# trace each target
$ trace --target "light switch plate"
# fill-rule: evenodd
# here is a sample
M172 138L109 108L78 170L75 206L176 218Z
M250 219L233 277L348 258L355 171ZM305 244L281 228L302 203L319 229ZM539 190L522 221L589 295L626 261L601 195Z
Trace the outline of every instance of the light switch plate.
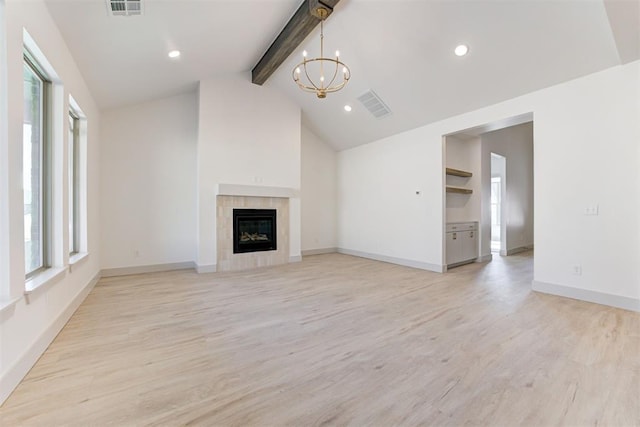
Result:
M584 215L589 216L597 216L599 213L599 205L597 204L593 204L595 205L590 205L586 207L584 211Z

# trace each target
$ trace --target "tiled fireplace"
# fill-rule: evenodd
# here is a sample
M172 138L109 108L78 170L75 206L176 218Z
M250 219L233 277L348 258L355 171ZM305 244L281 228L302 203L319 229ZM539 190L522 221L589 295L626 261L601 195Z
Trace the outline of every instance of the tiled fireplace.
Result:
M290 234L289 229L289 199L285 197L265 197L217 195L217 271L233 271L273 265L289 263ZM272 219L276 220L271 226Z

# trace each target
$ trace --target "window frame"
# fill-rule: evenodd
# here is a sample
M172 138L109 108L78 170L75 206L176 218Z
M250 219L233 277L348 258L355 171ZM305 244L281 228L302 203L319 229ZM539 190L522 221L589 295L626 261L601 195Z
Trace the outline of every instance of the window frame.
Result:
M80 195L81 188L80 183L81 179L80 174L80 129L81 123L80 114L71 107L69 109L69 122L70 130L69 134L70 140L68 143L69 156L68 173L69 183L68 187L69 193L69 216L73 221L69 220L68 226L70 231L68 252L70 256L78 255L81 250Z
M41 223L40 242L41 259L38 268L27 272L25 263L25 278L28 280L51 267L51 253L52 193L52 131L51 127L52 113L52 81L26 47L23 52L23 62L42 83L41 92L42 99L41 104L41 142L41 152L39 157L40 167L39 183L40 187L40 219ZM26 258L26 246L24 253Z

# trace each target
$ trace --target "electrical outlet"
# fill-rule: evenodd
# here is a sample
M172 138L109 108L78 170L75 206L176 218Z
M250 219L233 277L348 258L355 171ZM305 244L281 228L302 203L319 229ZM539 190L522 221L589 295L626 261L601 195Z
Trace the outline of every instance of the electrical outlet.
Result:
M581 265L574 265L573 268L573 274L578 276L582 275L582 269Z
M597 204L593 204L595 205L590 205L585 208L584 215L589 216L597 216L599 212L599 205Z

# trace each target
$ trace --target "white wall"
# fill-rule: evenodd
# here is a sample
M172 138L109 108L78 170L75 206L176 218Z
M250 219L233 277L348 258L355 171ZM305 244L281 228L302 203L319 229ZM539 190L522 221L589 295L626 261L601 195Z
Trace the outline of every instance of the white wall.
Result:
M460 139L454 136L446 136L446 157L445 166L456 169L471 172L473 176L469 178L445 175L446 184L452 186L470 189L474 192L470 194L446 193L446 222L455 222L480 221L481 201L482 194L481 177L481 142L480 137Z
M268 87L255 85L250 82L250 73L201 80L199 91L199 126L197 160L198 210L198 244L197 263L199 271L213 271L217 260L216 245L216 187L219 183L273 187L283 187L299 191L301 180L300 172L301 120L300 108L282 94ZM300 198L290 198L290 257L299 257L301 252L300 243Z
M197 94L193 92L104 112L102 119L101 185L102 227L102 269L190 262L196 261L196 206Z
M443 135L533 112L535 138L534 157L535 241L536 255L534 278L536 282L551 284L557 294L563 292L585 299L595 299L640 310L640 223L640 180L639 176L640 106L640 62L636 61L520 97L448 119L343 152L338 154L340 247L383 256L414 260L430 265L442 266L443 184ZM585 206L599 204L599 216L584 216ZM582 265L582 276L573 275L573 267L576 263ZM422 187L423 197L415 197L413 189Z
M6 93L8 104L6 152L1 152L2 156L7 155L7 170L0 175L1 180L9 180L5 192L0 192L1 201L8 209L8 224L2 225L2 230L8 229L8 250L2 253L3 258L8 255L8 273L0 283L4 288L5 296L17 302L0 309L0 403L4 400L36 361L98 278L100 254L99 206L99 132L100 126L99 113L90 93L44 3L38 0L28 1L8 0L6 5L7 81ZM88 209L88 256L70 269L65 265L68 255L60 256L61 277L38 289L25 299L22 170L23 74L23 27L28 31L55 70L62 84L57 87L59 119L57 134L67 135L68 121L64 119L68 110L69 95L73 96L87 117L88 143L87 151ZM68 217L67 204L66 139L56 141L55 156L56 165L54 196L56 201L55 235L67 237L63 227ZM61 244L57 252L63 252L67 247L66 240ZM4 222L7 218L0 216Z
M533 141L533 123L529 122L499 130L482 134L482 155L484 167L482 177L482 208L483 212L481 227L481 256L490 255L490 230L491 226L490 207L491 167L491 152L501 155L506 158L506 171L505 190L503 194L504 214L502 219L503 225L502 229L506 232L506 247L500 248L507 253L521 248L533 246L534 242L534 210Z
M620 66L548 90L533 99L538 105L534 113L534 152L535 244L536 252L535 281L632 298L638 301L640 295L640 266L638 262L640 250L640 198L631 196L638 194L639 176L638 152L640 146L640 61ZM586 206L598 204L600 214L596 216L584 216ZM576 263L582 266L582 276L573 275L573 267Z
M7 133L8 125L8 105L6 96L0 95L0 236L9 236L9 208L8 204L9 184L8 137ZM10 261L9 239L0 239L0 301L10 300L10 290L9 271ZM7 46L5 30L6 26L5 5L5 0L0 0L0 94L6 94L8 90L7 80L6 53ZM0 350L0 368L2 365L2 353Z
M435 134L423 127L338 153L338 193L339 249L343 252L372 257L438 271L442 270L442 262L444 181L442 132Z
M301 247L303 252L313 253L313 251L334 250L337 246L337 153L328 145L303 125L302 130L301 163L301 223L302 227L301 240Z

